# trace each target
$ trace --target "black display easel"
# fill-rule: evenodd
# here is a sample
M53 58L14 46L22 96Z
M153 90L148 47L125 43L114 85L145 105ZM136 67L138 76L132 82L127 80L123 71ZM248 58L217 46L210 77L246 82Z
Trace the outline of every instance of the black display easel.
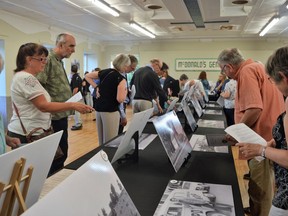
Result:
M135 147L133 153L129 154L125 154L124 157L125 158L121 158L117 160L118 164L120 164L126 161L131 160L135 162L138 162L139 158L139 133L140 132L136 131L131 138L131 140L134 139L135 145Z

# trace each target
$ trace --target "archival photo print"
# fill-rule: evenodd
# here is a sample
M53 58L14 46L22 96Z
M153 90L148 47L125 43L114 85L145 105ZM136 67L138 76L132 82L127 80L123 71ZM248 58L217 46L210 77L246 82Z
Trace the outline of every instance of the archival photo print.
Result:
M152 134L142 133L140 137L139 138L139 150L144 150L157 136L156 134ZM122 134L114 139L113 139L106 144L106 146L111 147L118 147L120 145L122 138L123 140L124 134L124 133Z
M167 216L169 215L186 216L235 216L235 211L232 191L232 187L229 185L212 184L206 183L170 180L165 190L157 208L153 216Z
M197 123L199 127L215 128L219 128L223 129L225 128L224 125L224 121L216 120L211 120L199 119Z
M192 150L188 139L178 118L174 110L162 116L159 116L157 119L153 120L153 123L166 152L172 164L175 171L177 172L185 161L185 159L189 157L189 154Z
M193 134L190 140L190 143L193 151L213 152L218 153L228 153L229 151L227 144L223 144L223 146L216 146L209 145L207 141L207 137L204 135L199 135Z
M222 115L223 114L222 110L217 110L209 109L205 109L204 112L204 114L215 115Z

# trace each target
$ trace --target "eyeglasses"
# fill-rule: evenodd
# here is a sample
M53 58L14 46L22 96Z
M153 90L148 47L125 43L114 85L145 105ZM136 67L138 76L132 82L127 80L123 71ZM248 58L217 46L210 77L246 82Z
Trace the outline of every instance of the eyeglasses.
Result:
M48 59L46 58L41 58L43 57L39 58L33 57L31 58L34 59L38 61L41 61L43 63L47 63Z
M273 84L275 84L275 81L270 77L268 77L268 80Z
M224 74L225 72L224 71L227 65L224 65L222 69L221 68L221 73Z

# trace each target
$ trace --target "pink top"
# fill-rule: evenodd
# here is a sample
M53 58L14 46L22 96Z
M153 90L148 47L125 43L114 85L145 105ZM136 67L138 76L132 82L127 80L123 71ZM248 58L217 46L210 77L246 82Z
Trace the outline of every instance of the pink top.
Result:
M242 63L235 75L235 79L237 80L237 89L235 101L235 123L239 123L245 112L245 110L252 108L258 108L263 109L261 113L258 120L256 122L251 128L265 139L268 141L272 139L272 128L276 122L277 118L284 110L284 100L283 96L274 84L269 81L263 64L254 62L251 58Z

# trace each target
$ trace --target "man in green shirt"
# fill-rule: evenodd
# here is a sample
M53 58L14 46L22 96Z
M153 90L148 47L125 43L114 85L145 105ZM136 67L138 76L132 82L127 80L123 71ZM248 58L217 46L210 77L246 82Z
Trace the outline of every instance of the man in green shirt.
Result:
M70 57L73 52L74 54L76 45L75 38L71 35L66 33L58 34L56 41L56 45L54 49L50 51L47 64L43 72L38 74L37 78L50 95L52 102L64 102L68 100L72 95L68 78L63 65L62 59ZM73 114L73 111L67 111L63 112L53 113L52 118L52 125L55 132L63 130L63 134L59 144L65 156L53 161L50 169L49 174L50 175L58 171L64 167L64 163L67 157L68 149L68 116Z

